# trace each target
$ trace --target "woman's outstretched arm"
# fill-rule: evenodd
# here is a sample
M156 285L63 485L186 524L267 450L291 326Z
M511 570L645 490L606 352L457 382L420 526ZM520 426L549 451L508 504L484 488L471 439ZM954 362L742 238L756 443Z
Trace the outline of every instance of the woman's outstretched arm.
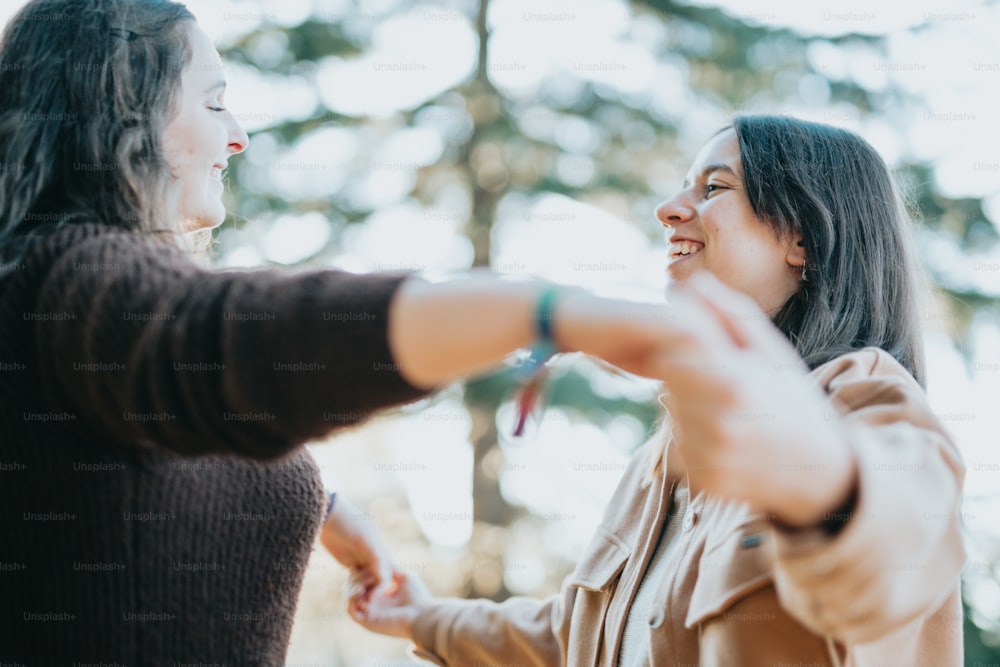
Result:
M289 272L272 270L223 272L202 270L184 253L141 235L93 224L64 230L44 239L16 278L35 281L16 320L34 352L27 365L39 370L43 395L36 411L72 414L72 428L87 428L97 437L121 443L147 442L188 454L228 452L262 458L278 458L305 441L365 420L379 409L419 398L441 384L484 371L535 339L536 303L547 286L540 282L513 282L479 274L453 283L434 284L402 275L362 276L333 271ZM653 376L669 321L662 307L599 298L582 291L568 290L553 301L553 332L560 349L596 354L629 370Z
M507 281L485 272L474 272L457 279L435 284L412 278L403 283L395 296L389 315L389 342L401 374L415 385L431 388L487 370L514 350L529 346L536 338L536 307L543 292L553 286L537 280ZM594 355L639 375L656 376L665 336L671 325L669 312L661 305L637 303L598 297L580 288L559 288L553 302L551 326L558 348L565 352L582 352Z

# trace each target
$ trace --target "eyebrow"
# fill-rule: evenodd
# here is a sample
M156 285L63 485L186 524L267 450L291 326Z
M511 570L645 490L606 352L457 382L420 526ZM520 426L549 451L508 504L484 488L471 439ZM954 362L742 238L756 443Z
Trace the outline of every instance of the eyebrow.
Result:
M226 88L227 84L225 80L219 80L208 88L207 88L205 92L212 92L218 89L222 88L222 89Z
M722 163L715 164L711 164L704 167L699 174L699 178L705 178L717 171L721 171L741 180L741 178L729 165ZM689 178L685 178L682 187L687 188L690 184Z

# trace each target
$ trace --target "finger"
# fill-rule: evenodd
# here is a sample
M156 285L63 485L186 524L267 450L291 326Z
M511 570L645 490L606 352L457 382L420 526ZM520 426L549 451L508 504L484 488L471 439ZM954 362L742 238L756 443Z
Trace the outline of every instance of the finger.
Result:
M411 580L410 576L405 570L394 570L392 577L392 592L395 594L403 590Z
M727 286L707 272L701 272L692 277L686 284L692 293L722 328L734 344L741 348L750 347L757 340L761 324L770 325L770 320L754 301L743 294Z
M689 283L692 291L703 305L710 311L720 324L740 346L746 348L753 347L773 355L782 355L795 354L795 350L787 338L778 331L771 318L748 296L727 286L710 274L704 273L697 276Z
M696 280L695 288L706 308L712 310L720 320L724 321L728 331L739 330L733 334L739 336L745 341L745 349L753 349L764 354L772 364L774 369L781 369L792 374L802 376L809 372L793 343L776 327L770 317L757 307L756 303L743 294L727 287L713 277L705 275L706 280Z
M349 581L353 584L368 586L376 585L380 579L380 574L367 568L363 569L351 569L349 576Z
M348 610L355 610L366 615L371 605L371 600L366 594L356 594L348 599Z
M359 587L348 587L345 592L345 598L349 601L353 602L361 599L364 595L364 589Z
M348 613L352 618L358 622L364 622L368 620L369 611L366 606L362 606L352 601L348 606Z
M672 287L668 295L669 305L667 318L671 331L661 341L665 342L668 349L684 354L692 350L708 348L713 349L730 347L734 344L715 314L707 308L702 299L685 282Z
M352 572L350 576L347 579L347 584L355 588L367 588L370 584L371 578L366 575L362 572Z
M394 570L393 565L387 561L379 564L379 569L374 585L373 595L387 595L392 593L395 589L395 585L393 576Z
M371 578L352 575L348 580L346 584L346 596L361 599L367 599L370 595L375 583Z
M366 605L362 597L361 591L349 591L345 597L347 598L347 604L348 608L360 608Z
M379 592L383 595L389 597L397 595L401 589L401 584L393 574L385 583L383 589Z

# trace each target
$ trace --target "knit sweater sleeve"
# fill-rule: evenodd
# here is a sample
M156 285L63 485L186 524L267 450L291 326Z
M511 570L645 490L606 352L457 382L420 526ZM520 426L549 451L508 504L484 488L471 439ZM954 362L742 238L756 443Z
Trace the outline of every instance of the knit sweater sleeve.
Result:
M423 393L406 382L396 370L387 339L388 306L404 276L360 276L334 271L292 273L269 270L226 272L204 270L186 254L152 238L96 225L83 225L84 229L60 232L45 241L48 266L40 283L31 319L43 399L54 408L66 410L76 425L117 442L154 444L188 455L226 452L266 459L282 456L305 441L366 419L374 410L418 398Z

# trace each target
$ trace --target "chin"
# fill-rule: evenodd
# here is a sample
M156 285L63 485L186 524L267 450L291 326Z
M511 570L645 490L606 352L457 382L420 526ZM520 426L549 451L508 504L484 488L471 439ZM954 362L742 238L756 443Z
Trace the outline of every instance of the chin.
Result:
M675 283L681 282L692 276L698 268L690 265L685 265L669 265L667 271L670 282Z
M220 203L216 206L206 207L205 209L197 211L193 211L184 216L186 230L190 232L213 229L220 226L224 221L227 213Z
M203 217L187 218L184 224L187 232L194 232L210 230L220 226L224 220L224 216L214 217Z

